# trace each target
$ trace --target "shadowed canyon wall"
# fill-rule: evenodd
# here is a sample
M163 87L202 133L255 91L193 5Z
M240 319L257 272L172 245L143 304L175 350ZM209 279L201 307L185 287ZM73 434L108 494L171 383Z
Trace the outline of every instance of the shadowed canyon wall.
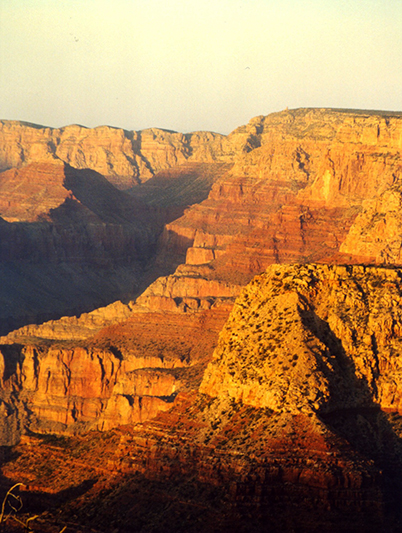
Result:
M148 261L153 256L158 236L163 226L163 220L154 209L144 206L126 193L116 189L101 175L91 170L77 170L60 161L32 163L20 169L12 169L0 174L0 267L2 282L0 292L2 333L28 322L38 322L68 314L80 313L135 294Z
M115 136L128 142L129 133L111 128L53 130L16 123L2 123L10 141L3 147L4 161L13 161L18 168L1 173L0 189L3 193L2 213L6 226L22 233L3 248L4 265L39 262L36 276L48 277L42 263L93 265L97 274L104 268L103 278L125 267L121 293L127 303L111 305L105 309L37 326L28 326L9 335L5 342L23 344L30 338L39 343L48 341L90 343L101 329L126 320L134 320L131 329L135 331L135 317L152 317L156 313L163 329L163 313L173 313L171 320L181 323L183 314L220 310L226 314L244 284L272 263L309 261L332 262L386 261L398 264L399 183L402 169L401 158L402 119L399 115L315 109L288 111L254 119L226 137L204 133L187 136L154 130L141 133L141 139L154 139L140 145L147 151L146 159L153 162L153 171L165 169L134 187L131 194L119 190L93 170L80 170L60 161L55 146L65 146L60 153L70 154L68 161L81 166L100 158L74 159L72 146L87 147L89 153L102 151L121 157L125 143L113 144ZM182 151L186 158L172 157L170 152L186 140L196 143L192 150ZM25 228L39 228L40 238L24 238ZM148 281L149 286L137 299L128 302L137 288ZM181 217L171 220L162 232L163 222L178 213L186 204L190 205ZM107 292L98 285L90 286L83 276L85 285L96 295ZM47 162L25 163L45 155ZM94 425L98 425L99 410L93 409ZM29 154L17 160L10 153ZM75 298L74 288L64 285ZM174 272L157 278L158 273ZM53 145L43 140L54 138ZM34 147L38 142L45 152Z
M234 531L230 516L243 522L254 510L257 517L248 530L260 530L267 519L272 530L335 531L338 523L347 531L380 531L385 510L395 509L401 490L398 476L402 472L400 440L401 389L399 376L401 279L401 235L402 114L343 110L299 109L258 117L226 136L207 133L181 134L159 130L131 132L105 127L90 130L76 126L56 130L3 121L2 165L5 170L0 176L1 253L5 259L0 265L14 274L24 264L19 280L54 279L49 289L55 299L60 282L48 275L45 264L91 266L96 275L125 270L118 297L123 300L84 314L21 327L1 339L1 376L2 444L16 444L25 432L76 434L92 429L106 431L123 424L142 423L113 433L120 444L110 455L110 463L122 476L136 474L156 480L174 478L180 486L191 480L212 524L213 508L199 496L200 485L228 487L221 495L222 525ZM5 300L24 302L25 296L12 289ZM103 289L84 282L97 299ZM284 514L273 519L270 513L283 504ZM78 287L77 270L73 270L74 287ZM355 510L364 511L361 521Z
M53 438L49 445L38 437L25 438L17 448L19 458L9 462L3 470L11 480L22 479L30 490L62 496L66 479L81 479L89 488L84 493L59 502L46 518L67 517L72 505L77 523L106 531L112 519L120 531L163 529L166 521L178 531L247 531L354 532L399 531L402 461L401 370L399 362L402 326L401 303L402 293L401 270L381 267L274 264L242 290L219 337L219 342L197 393L192 384L175 398L172 408L143 423L118 428L103 436L94 433L78 438ZM60 371L50 367L43 353L39 355L36 374L29 374L29 349L25 347L25 374L3 369L4 384L21 375L26 399L37 386L35 380L46 379L50 394L45 398L36 390L32 408L45 419L45 408L57 412ZM105 381L99 377L98 384L115 387L117 393L163 389L167 392L173 382L149 380L150 372L126 372L121 382L111 379L113 367L132 363L103 355ZM52 361L70 358L71 379L64 375L63 385L82 398L100 394L76 379L82 375L76 364L87 369L102 352L56 351L53 346ZM120 338L122 352L125 324L102 333L99 339ZM44 480L41 472L51 456L54 472L64 472ZM83 417L83 399L73 415ZM87 413L100 402L88 402ZM16 347L3 347L3 356ZM95 516L91 511L94 504L98 510ZM108 407L102 418L107 422ZM84 451L86 468L81 464ZM126 511L121 514L121 500Z

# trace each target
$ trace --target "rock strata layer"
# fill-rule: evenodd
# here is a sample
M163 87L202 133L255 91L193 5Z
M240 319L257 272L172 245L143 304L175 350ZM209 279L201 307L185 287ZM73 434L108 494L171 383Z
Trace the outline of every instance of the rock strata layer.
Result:
M123 191L119 191L102 176L91 170L77 170L57 160L33 163L18 169L11 169L0 174L0 269L2 284L0 291L1 317L0 334L24 323L36 322L93 309L120 298L125 298L135 293L147 263L154 253L158 236L162 229L163 217Z
M0 124L0 170L18 168L34 162L58 159L77 169L91 169L105 176L112 184L121 189L129 189L151 178L160 171L189 162L213 162L217 160L230 158L236 148L247 141L247 135L242 134L236 135L232 142L228 142L225 136L209 132L197 132L185 134L154 128L136 132L105 126L92 129L77 125L68 126L58 129L49 128L22 122L2 120Z
M108 270L85 287L90 289L95 306L103 292L102 281L125 265L122 276L113 281L125 303L117 303L78 317L65 317L58 322L53 320L38 327L31 325L10 334L4 343L32 344L53 341L86 344L105 327L110 327L128 319L132 321L132 337L140 336L143 321L161 320L162 313L169 314L169 323L180 325L184 315L226 313L245 284L271 264L315 261L335 263L375 261L397 264L399 260L398 219L402 118L399 114L320 109L300 109L255 118L226 137L206 134L185 135L157 130L142 132L136 148L143 150L152 171L148 178L142 177L130 196L125 191L119 191L93 171L79 170L60 161L61 153L70 154L68 161L77 167L98 161L95 156L84 159L73 156L85 147L91 155L99 143L109 153L123 154L113 138L126 140L131 136L121 130L97 129L46 130L22 124L3 123L3 129L13 136L17 129L25 159L14 160L18 168L4 172L4 217L20 217L30 227L51 218L51 239L58 230L71 237L71 219L74 215L86 224L84 232L74 235L55 251L59 274L54 284L75 277L75 269L66 278L63 257L102 264L107 259ZM61 152L50 151L45 162L27 164L37 157L34 147L42 135L59 136L54 146L65 146ZM11 243L7 253L36 255L48 258L55 247L45 239L46 245L21 247ZM34 203L43 193L41 175L51 176L52 194L47 195L49 204ZM30 194L20 198L17 183L31 183L29 176L34 170L36 179ZM42 289L37 277L47 277L48 259L36 271L31 268L29 277ZM17 200L7 205L7 193L13 185ZM66 283L72 299L79 301L80 296ZM12 161L12 149L4 148L5 160ZM145 289L135 301L130 299L140 286ZM5 222L0 228L17 227L15 222ZM135 237L126 238L128 227L135 230ZM71 314L70 309L58 295L56 299ZM61 138L69 130L69 143ZM24 309L30 309L20 294ZM82 234L90 246L85 248ZM73 151L74 142L81 147ZM46 172L53 166L58 171ZM65 209L66 203L74 209Z
M170 410L159 412L156 418L137 425L73 439L54 439L50 450L28 439L18 446L19 455L2 468L11 479L23 479L31 493L61 495L68 482L58 475L51 477L47 489L39 472L48 459L68 476L74 463L74 476L89 485L84 495L74 494L46 516L48 525L62 515L67 521L72 508L77 523L107 532L111 519L120 531L162 529L167 519L176 531L247 531L354 532L398 531L401 523L400 508L402 463L401 369L399 362L402 334L402 271L396 268L297 264L273 265L247 285L240 294L221 333L212 360L206 370L198 393L189 389L177 395ZM128 321L125 326L112 326L97 336L97 350L120 338L119 351L124 352L124 338L133 343ZM142 391L151 386L146 373L136 376L135 386ZM83 396L80 382L71 376L70 387ZM11 370L3 369L3 380L16 383ZM82 468L80 450L88 450L92 444L91 452L86 454L86 469ZM118 513L120 501L126 501L124 516ZM123 393L129 376L118 385ZM110 363L106 363L105 374L110 379ZM80 358L87 365L91 358L86 356Z
M27 336L16 339L7 339L9 343L0 345L0 408L3 421L0 432L0 445L12 445L19 441L21 434L32 431L44 433L80 433L93 429L106 430L119 425L131 424L152 418L159 412L170 408L177 393L198 387L204 370L228 313L228 309L217 309L206 313L183 315L179 321L176 316L152 315L137 313L122 322L126 309L122 307L110 310L110 326L105 328L105 317L97 315L88 324L97 331L95 319L102 319L104 328L89 340L83 343L78 334L74 341L64 339L57 341L53 332L53 343L33 336L30 330L21 330ZM120 323L113 325L119 310Z
M2 276L28 312L17 318L18 310L10 310L4 318L9 329L33 318L33 322L89 310L118 298L128 301L142 284L136 279L129 285L125 268L114 278L110 294L102 301L94 297L91 307L64 303L64 295L52 290L40 315L18 287L23 283L20 276L15 281L6 261L25 255L47 259L49 253L57 256L59 266L54 285L58 288L63 277L74 287L74 276L62 262L80 254L88 261L107 259L108 271L96 272L92 293L99 293L98 286L130 257L157 257L146 280L172 272L181 264L175 275L175 285L183 287L182 295L177 289L172 299L171 282L166 281L164 294L160 283L148 291L147 301L153 310L160 304L165 309L205 309L214 301L238 294L239 288L272 263L307 261L346 262L372 261L398 263L400 246L396 204L402 165L400 157L402 122L400 114L322 109L298 109L257 117L227 136L208 133L183 134L154 129L136 133L105 127L91 129L75 126L55 130L22 123L2 121L0 140L0 167L9 170L2 173L0 183L0 214L9 224L0 224L3 246ZM127 237L127 218L131 209L137 213L135 225L141 226L140 237ZM114 189L107 190L106 181L132 190L133 206ZM68 163L69 181L63 184L60 171ZM54 217L50 235L42 220L50 217ZM86 282L72 291L77 302ZM164 222L168 222L157 246L156 241ZM41 284L33 267L33 286ZM378 211L385 222L371 221ZM53 314L51 299L61 303ZM87 226L84 232L76 228L83 220ZM110 270L111 255L117 268ZM36 293L30 300L38 301ZM89 184L83 191L82 182Z
M171 529L191 531L179 516L192 516L195 531L206 530L261 531L267 523L272 531L398 531L401 466L401 296L401 241L402 114L304 108L258 117L226 136L208 133L183 134L154 129L134 133L107 127L89 129L74 125L57 130L13 122L0 123L0 272L2 279L1 311L8 331L25 312L23 324L90 310L120 298L125 302L37 326L30 324L2 339L0 363L1 444L22 444L21 462L9 463L2 472L14 470L29 486L45 489L30 465L41 464L24 447L25 433L57 433L80 450L96 441L108 457L102 475L117 472L119 477L106 497L98 476L102 455L86 459L93 473L82 473L81 482L95 487L88 497L69 502L88 530L93 526L86 518L92 507L101 511L91 518L101 530L109 529L114 489L131 503L151 480L159 490L147 498L168 512ZM135 505L115 529L162 530L163 512L146 518ZM60 498L69 485L47 480ZM239 294L212 358L218 334ZM102 436L81 435L88 430L103 430ZM362 266L355 263L386 264L386 268ZM126 479L146 480L134 488ZM80 433L72 442L65 436Z
M220 336L218 347L203 379L200 392L257 407L295 414L302 413L313 415L377 406L386 411L402 412L402 375L399 360L402 338L402 272L398 269L374 267L314 265L273 265L263 274L257 277L242 291Z

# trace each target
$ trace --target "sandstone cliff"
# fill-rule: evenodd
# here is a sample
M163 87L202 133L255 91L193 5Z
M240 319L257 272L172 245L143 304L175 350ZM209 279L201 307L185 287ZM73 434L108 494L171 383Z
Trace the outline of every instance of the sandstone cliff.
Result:
M398 355L401 350L402 315L400 311L402 301L401 271L396 269L355 266L306 265L273 265L263 274L257 277L244 289L220 335L219 345L203 379L200 392L257 407L292 413L326 414L335 411L378 406L385 410L401 411L401 378Z
M399 499L402 493L401 372L399 358L402 329L402 271L378 266L273 265L246 286L236 301L202 381L200 392L179 393L171 409L160 413L153 421L75 439L34 440L26 439L18 446L19 455L2 468L11 480L22 479L34 494L53 495L57 508L45 516L54 523L61 514L67 521L73 508L75 525L96 527L106 532L111 520L119 531L161 529L166 520L179 531L296 531L357 532L398 531L400 522ZM75 361L71 351L60 352L55 361L70 356L73 374L63 382L76 401L95 392L76 378L82 375L76 365L87 367L99 356L102 344L120 339L119 351L123 352L125 338L131 347L133 330L127 321L125 326L113 326L98 336L98 347ZM105 389L118 385L119 393L127 394L127 386L143 391L156 390L158 383L148 381L148 372L130 374L120 383L112 378L110 363L125 365L127 361L104 357ZM72 492L67 503L59 501L72 479L87 485L84 494ZM61 372L53 369L43 376L56 395ZM18 373L4 367L2 379L15 384ZM33 391L36 377L26 374L24 387ZM120 501L126 501L124 517L118 512ZM44 463L52 474L43 480ZM77 407L73 414L84 416ZM45 409L40 403L32 409Z
M183 216L167 224L161 243L160 257L166 257L166 249L176 257L183 257L183 262L169 282L161 280L149 288L139 301L154 309L161 305L166 309L189 307L194 309L210 305L208 297L213 296L214 301L238 294L239 288L272 263L290 263L299 261L348 262L370 261L372 253L362 250L364 239L353 224L360 224L358 214L371 202L379 202L376 196L388 198L401 177L402 164L400 156L402 125L401 115L318 109L314 110L293 110L254 119L228 136L228 142L237 147L232 168L228 168L214 183L207 199L189 208ZM387 242L377 254L379 261L397 262L398 252L386 253ZM370 242L378 240L375 227L367 223L363 231ZM387 225L387 231L397 235L397 225ZM177 288L172 299L171 287L173 283ZM204 300L199 297L201 283ZM396 236L392 246L398 248ZM373 207L373 217L379 208ZM222 292L217 291L217 280ZM387 205L385 198L381 205Z
M397 183L376 197L364 202L362 211L356 218L345 240L340 247L340 251L351 256L356 255L365 262L393 264L401 265L402 261L401 250L402 246L401 231L401 184Z
M181 313L213 312L221 306L225 314L245 283L272 263L315 261L330 262L385 260L392 263L398 262L398 183L401 173L401 115L329 110L293 110L256 118L224 139L208 134L193 134L189 136L153 130L142 133L142 146L154 168L167 168L134 189L135 207L141 222L146 205L157 218L166 209L160 220L170 220L156 246L141 249L140 256L156 249L156 259L146 274L149 285L137 299L126 304L117 304L98 311L47 323L37 328L33 325L13 333L4 342L25 343L43 339L86 342L104 327L138 315L139 325L144 320L153 320L153 312L162 322L160 311L175 313L178 325L183 320ZM80 181L69 179L69 194L91 210L85 212L88 220L95 215L108 223L133 215L129 208L113 208L123 200L116 197L118 190L109 195L116 203L94 201L97 186L85 195L79 188ZM112 232L114 269L121 261L120 251L138 250L138 242L128 246ZM5 208L5 216L19 205L25 216L38 216L34 210L40 208L31 200L26 204L18 202ZM8 171L6 183L13 183L18 174L28 172L32 164L17 170ZM29 135L45 134L41 129L13 124ZM86 131L89 140L106 135L110 130ZM183 157L177 155L190 137L195 144L192 153L188 143ZM387 224L380 223L377 216L387 210ZM180 218L175 218L187 204L192 204ZM60 180L55 189L66 195ZM105 251L94 246L95 252L101 258ZM126 288L125 301L135 292ZM77 239L72 239L66 250L71 245L75 251ZM126 132L112 130L113 134L126 136ZM48 199L58 198L56 191ZM72 169L76 177L80 171ZM52 129L47 134L57 135Z
M0 432L0 445L12 445L19 441L21 434L31 431L58 433L80 433L94 428L104 430L120 425L130 424L152 418L159 412L170 408L177 392L197 388L201 380L203 372L216 343L217 336L227 316L227 309L215 309L208 314L184 315L179 319L156 313L152 315L137 313L123 321L127 314L126 307L121 304L110 309L109 321L111 325L106 327L108 314L95 313L83 336L81 328L51 329L51 324L37 329L23 328L17 338L8 338L8 344L0 345L0 405L3 421ZM63 340L50 344L42 339L48 337ZM82 338L88 335L88 329L92 335L92 340L83 343ZM104 328L94 336L100 328L99 320ZM70 340L65 340L70 330Z
M364 202L377 197L399 181L402 168L400 156L402 117L326 110L293 110L254 119L239 131L248 131L249 137L254 139L247 150L239 151L233 168L214 185L208 199L168 226L167 231L177 235L184 235L193 242L186 261L194 264L207 263L214 267L220 277L235 278L235 273L246 281L272 263L334 259L339 250ZM343 249L349 254L357 256L362 253L351 245Z
M11 169L0 174L0 269L2 284L0 291L1 317L0 334L24 323L37 322L67 314L79 313L135 293L147 262L153 256L158 236L162 229L163 218L154 210L111 185L104 177L91 170L76 170L58 160L51 160L46 162L30 164L20 169Z
M120 189L128 189L150 178L160 171L189 161L198 162L211 162L227 157L226 153L231 151L226 146L225 136L208 132L199 132L184 134L154 128L137 132L104 126L91 129L77 125L73 125L58 129L53 129L16 121L0 121L0 170L19 168L30 163L57 158L77 169L92 169L103 175Z

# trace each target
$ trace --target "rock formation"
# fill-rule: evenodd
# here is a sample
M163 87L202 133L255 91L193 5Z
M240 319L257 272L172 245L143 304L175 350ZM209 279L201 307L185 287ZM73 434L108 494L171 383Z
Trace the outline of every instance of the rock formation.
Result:
M255 279L241 292L221 333L211 362L206 370L199 392L180 392L169 411L160 412L154 420L104 434L57 440L24 439L18 448L19 456L2 469L12 479L22 479L33 497L43 491L54 495L55 510L47 514L47 522L61 516L68 522L73 508L75 523L105 531L111 520L119 531L162 529L167 520L176 531L300 531L353 532L398 531L402 465L401 430L401 372L399 361L402 326L401 302L402 294L401 270L373 266L273 265ZM88 485L84 495L72 495L67 502L58 500L72 475ZM152 386L145 372L129 378L131 390L133 385L143 392L159 385L154 379ZM124 332L113 327L99 337L99 341L119 340L124 346ZM93 392L71 374L69 384L80 397ZM40 473L51 456L51 472L62 471L65 475L49 475L45 481ZM68 366L76 373L76 363L89 369L91 358L81 353L80 359ZM105 361L105 376L110 377L110 358ZM118 385L121 393L129 385L127 378ZM89 450L83 469L81 450ZM121 500L126 502L123 515L118 511ZM27 375L25 388L34 384Z
M326 110L293 110L254 119L218 143L215 135L195 134L191 137L198 147L185 151L187 159L171 154L186 141L184 135L150 130L142 135L142 146L155 169L173 165L133 189L133 199L88 171L74 169L61 162L55 152L49 153L47 163L34 163L3 173L3 216L36 223L37 218L66 223L78 210L81 220L90 225L96 244L78 249L81 238L79 234L56 248L54 244L17 247L16 254L27 253L32 261L35 252L49 263L49 250L61 250L52 261L60 262L70 257L92 262L110 260L114 270L123 263L152 256L152 242L162 221L171 219L160 238L152 268L146 274L151 282L160 272L175 272L155 279L137 299L126 304L119 303L76 317L65 317L58 322L53 320L38 327L31 325L12 333L4 342L9 343L44 342L50 340L87 342L105 327L144 314L138 323L162 312L175 313L177 322L181 323L180 313L208 312L220 308L225 314L245 283L272 263L314 260L358 262L361 258L383 257L391 236L378 252L363 250L366 240L371 242L370 231L360 228L363 222L374 227L370 220L385 209L397 218L398 201L390 202L388 197L397 198L400 169L401 116ZM59 135L57 131L5 123L4 126L31 135L31 143L35 144L36 135ZM104 146L111 141L103 138L106 133L128 137L120 130L97 129L86 131L88 142L97 139ZM134 228L148 244L127 243L121 227ZM387 222L387 233L397 234L397 223ZM134 283L131 276L131 292L123 285L125 300L132 296ZM43 197L47 188L52 188L51 194L46 193L47 203L40 204L35 198ZM387 261L395 263L398 256L396 251L387 254ZM196 163L191 159L197 152L207 161ZM173 219L186 205L191 205L180 218ZM68 211L63 207L67 202L76 206ZM24 182L28 194L21 195L21 186ZM135 267L140 274L145 262ZM110 225L104 238L105 223ZM41 264L40 274L47 273ZM72 231L69 221L67 235ZM77 293L69 287L74 298Z
M402 261L401 249L402 245L401 234L401 184L397 183L376 197L364 202L362 211L355 220L345 240L340 247L340 251L346 254L357 255L366 262L393 264L401 265Z
M3 168L14 167L2 175L3 195L1 215L9 222L23 220L32 224L37 217L50 217L45 212L65 198L52 216L57 216L57 232L63 231L63 248L67 249L83 238L71 235L71 217L84 217L89 224L90 214L83 205L104 222L108 222L107 235L99 237L98 232L106 232L98 225L95 238L121 240L119 224L126 222L130 203L113 189L102 187L109 200L90 201L98 186L88 168L102 172L105 177L122 188L131 188L138 226L142 224L141 240L124 247L126 261L131 249L141 247L141 256L157 256L147 280L171 273L182 263L175 276L183 279L181 286L193 285L196 277L205 285L201 292L208 298L201 301L196 290L192 301L188 289L172 298L155 288L150 290L166 308L181 307L184 297L189 308L210 306L210 297L217 298L238 293L240 287L273 262L316 261L357 261L375 252L353 245L354 228L348 233L363 205L397 184L401 174L400 152L401 116L394 114L311 109L287 111L253 119L226 137L208 133L181 134L154 129L136 133L105 127L92 129L72 126L56 130L21 123L2 121L0 151ZM25 290L20 292L8 266L2 262L3 276L29 312L17 318L18 310L11 310L5 318L14 327L31 319L35 322L89 310L118 298L129 300L135 292L132 287L146 286L139 281L113 290L107 298L94 300L93 305L60 305L52 313L52 304L41 305L41 315L24 297ZM42 235L32 242L27 236L27 226L10 226L3 223L1 227L7 247L4 257L8 260L9 248L44 257L56 245L37 243L49 226L38 225L36 231ZM77 177L64 187L62 178L56 177L61 160L68 164L69 172ZM88 182L91 175L91 192L78 197L80 171ZM59 264L56 286L64 276L74 288L73 275ZM377 252L384 260L394 262L395 251L387 252L385 244L384 252ZM156 241L164 222L168 222L157 249ZM57 292L50 297L62 302L64 295ZM223 292L219 295L213 287L218 280ZM74 293L75 300L82 291L82 283ZM31 285L41 286L37 274ZM70 194L76 195L80 203L71 202ZM121 285L122 272L115 282ZM146 207L153 216L145 216ZM103 246L94 249L103 254ZM93 232L92 219L89 241ZM203 280L211 285L210 292Z
M214 265L229 277L235 272L248 280L273 262L290 262L302 260L325 260L336 255L364 201L384 192L400 179L402 166L400 159L401 117L388 118L354 113L317 110L300 110L280 113L254 119L245 129L255 129L254 144L249 150L240 152L231 171L214 185L208 199L168 226L168 231L191 236L195 250L189 251L188 260L198 264L203 261ZM198 229L190 235L190 227Z
M46 162L30 164L20 169L11 169L0 174L0 270L2 278L2 286L0 290L2 333L24 323L36 322L93 309L117 299L134 295L149 259L153 256L158 236L162 229L163 218L154 210L114 187L102 176L91 170L76 170L57 159Z
M51 329L51 324L35 330L29 327L23 328L16 339L11 336L0 348L0 407L4 419L0 431L0 445L12 445L19 441L21 434L31 431L58 433L73 433L97 429L106 430L117 425L131 424L154 417L158 411L169 409L178 391L185 391L198 386L228 312L226 308L214 310L208 313L182 315L179 319L156 313L152 315L136 313L126 320L121 321L127 315L126 308L121 304L110 309L110 326L106 327L108 313L90 315L86 330L81 326ZM54 339L51 345L42 338ZM94 335L100 329L98 321L102 321L103 329ZM91 334L91 341L82 341ZM20 340L26 344L19 344L14 340Z
M295 414L304 413L313 415L378 406L385 411L402 411L402 384L397 354L401 351L402 315L400 311L402 300L401 270L395 269L355 266L306 265L272 265L265 274L258 276L246 287L237 301L229 319L221 333L218 347L203 379L200 392L257 407Z
M3 253L21 263L33 242L41 242L38 253L61 265L65 258L100 263L105 256L114 270L127 263L132 283L144 290L136 297L123 286L124 301L77 316L21 328L2 338L2 444L16 444L25 431L77 434L92 429L104 430L115 446L107 451L108 471L117 470L123 499L155 482L161 507L173 500L170 517L177 531L254 531L278 531L396 531L400 518L396 502L402 493L400 436L402 399L398 358L402 328L399 218L402 134L402 114L313 109L291 110L255 118L226 137L208 133L182 134L154 129L136 133L108 128L87 129L76 126L55 130L4 121L2 133L8 140L0 151L5 171L0 177L0 208ZM161 529L162 512L136 522L136 529ZM135 506L115 529L126 531L140 511ZM51 194L28 176L48 175ZM52 235L35 241L23 236L32 229ZM89 503L82 500L75 504L84 524ZM196 521L193 529L177 518L182 511ZM51 243L58 231L67 237L59 247ZM65 442L91 442L91 436L69 437ZM28 268L18 279L39 279ZM205 513L207 529L195 509L200 505ZM101 185L108 194L100 195L98 171L105 175ZM22 196L18 183L24 183L30 194ZM82 245L82 234L89 235L90 247ZM87 498L97 502L97 485ZM33 474L29 483L44 488ZM190 486L195 501L184 495ZM211 360L219 332L228 317ZM109 521L107 509L98 519ZM37 271L48 276L44 264ZM70 221L80 220L80 230Z
M220 336L213 358L206 371L197 397L179 396L172 410L120 437L120 445L113 462L123 473L138 472L151 479L164 480L166 492L172 484L191 485L203 505L208 521L214 513L202 497L211 486L226 487L213 503L220 508L219 520L222 530L289 531L397 531L402 466L401 429L401 371L399 363L402 326L401 302L402 289L400 269L356 266L305 265L273 265L263 274L255 278L241 293ZM191 514L193 531L206 531L198 523L188 498L185 509ZM236 516L235 524L230 522L230 516Z
M92 129L77 125L73 125L58 129L47 128L32 124L14 121L0 121L0 170L19 168L30 163L57 158L77 169L91 169L101 174L120 189L128 189L149 179L162 170L191 161L196 162L211 162L226 156L227 149L225 136L208 132L197 132L189 134L183 134L154 128L138 132L103 126Z

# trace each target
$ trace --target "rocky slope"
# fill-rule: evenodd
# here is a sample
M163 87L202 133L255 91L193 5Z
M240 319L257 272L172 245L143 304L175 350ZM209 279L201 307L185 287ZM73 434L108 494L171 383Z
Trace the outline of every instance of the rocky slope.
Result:
M227 308L215 309L208 313L186 314L179 317L155 313L151 315L136 313L122 323L115 324L117 316L121 322L125 315L125 307L121 305L120 313L116 306L110 312L110 327L106 327L108 314L94 316L102 323L103 329L89 340L83 340L72 332L70 341L63 339L50 343L42 338L32 337L33 329L24 328L25 337L18 337L22 344L7 338L9 344L3 344L0 348L0 410L3 421L0 430L0 446L16 444L23 434L33 431L44 433L80 433L94 429L106 430L117 425L130 424L152 418L159 412L170 408L177 392L197 388L216 343L218 334L227 317ZM94 320L92 334L99 329L99 323Z
M402 134L402 114L337 110L290 110L254 119L227 137L205 134L184 135L154 130L140 133L136 144L126 142L130 135L120 130L89 130L85 141L77 134L79 150L67 149L71 166L94 164L102 158L77 156L84 145L90 154L109 153L102 136L123 138L117 157L132 163L132 174L102 168L107 179L130 191L131 199L153 216L148 224L168 222L157 243L153 232L153 258L140 281L146 289L134 300L75 317L24 327L2 339L3 369L2 407L4 419L3 444L16 443L24 431L71 433L141 421L145 424L107 434L119 448L107 451L108 467L119 470L120 493L111 481L109 497L90 491L88 498L117 505L114 499L143 490L142 476L151 477L158 488L157 506L166 507L173 487L178 487L170 515L177 530L189 530L185 515L192 517L193 531L218 530L260 530L269 522L268 531L397 531L398 517L393 516L401 490L399 347L400 321L400 249L399 219ZM22 168L5 172L7 188L37 155L62 159L57 143L43 147L44 129L28 127L34 147L39 130L40 145L14 162ZM56 187L43 214L34 201L4 203L4 216L14 217L17 206L34 225L37 217L53 218L53 203L66 192ZM78 197L77 179L67 188L91 212L85 211L88 221L106 211L105 225L122 212L90 200L93 194ZM256 278L242 293L222 333L213 360L202 377L221 328L243 286L268 266L268 272ZM163 511L136 521L137 529L162 531ZM93 504L80 500L72 505L83 521ZM124 532L140 510L135 507L125 522L123 517L116 528ZM357 266L376 262L388 264L388 268ZM135 471L139 485L125 482ZM109 522L107 510L96 523ZM46 130L46 135L62 135L61 130ZM131 146L135 157L122 152ZM184 496L190 486L194 499ZM203 529L203 515L211 527ZM139 171L141 159L148 172ZM11 149L3 160L12 161ZM90 448L91 437L82 437ZM18 129L24 125L4 125Z
M118 531L178 531L251 531L350 532L399 531L401 522L398 504L402 492L401 403L401 369L399 363L402 326L402 271L390 268L307 264L303 265L273 265L263 274L255 278L241 293L222 332L198 393L179 393L172 409L145 423L76 439L25 439L18 447L19 456L2 468L10 480L22 480L27 486L26 500L46 502L51 511L46 520L67 524L75 531L88 527L107 532L111 522ZM62 504L61 499L74 476L77 488ZM50 472L45 479L41 473L46 463ZM124 513L117 511L125 501Z
M397 185L401 175L401 118L399 114L317 109L300 109L255 118L226 137L208 133L180 134L151 129L134 135L112 128L87 129L74 126L58 130L4 121L2 125L4 144L0 143L4 166L22 167L31 161L54 161L63 159L76 168L100 169L108 180L129 175L109 159L114 157L132 166L132 177L140 167L134 165L134 152L148 161L151 174L138 178L143 184L131 189L138 202L152 208L160 223L169 222L157 250L157 260L148 279L171 272L181 263L186 263L175 274L183 287L197 278L204 289L197 288L192 301L188 290L182 295L161 292L160 286L149 290L162 301L169 301L172 308L185 297L192 307L210 305L199 301L199 296L219 298L238 293L240 287L273 262L316 261L355 261L387 257L386 242L380 251L362 250L362 242L377 242L382 229L365 223L365 239L353 224L364 205ZM3 203L3 216L13 221L13 208L21 203L22 173L14 169L3 175L6 193ZM44 194L44 189L31 189L25 216L34 216ZM10 201L8 183L19 181L19 190L15 187ZM54 183L55 190L46 196L50 206L58 186ZM217 280L222 286L221 295L213 286ZM391 246L398 249L397 235ZM107 166L97 166L100 161L108 161ZM383 201L383 210L387 210L388 201ZM182 216L185 206L193 205ZM152 304L159 299L147 298ZM391 262L397 261L393 251ZM133 294L128 290L126 300Z
M397 412L401 409L402 377L399 360L402 325L401 305L402 301L401 271L396 269L355 266L305 265L272 265L266 273L256 277L243 291L221 333L219 345L203 379L200 392L253 406L291 413L323 414L377 406L384 410Z
M1 333L24 323L34 322L93 309L114 300L135 294L145 267L153 254L158 236L162 229L163 219L158 213L113 186L102 176L93 171L74 169L59 160L52 160L47 162L33 163L20 169L11 169L0 174L0 270L2 278L0 293L1 311Z
M233 277L233 271L247 280L273 262L290 262L302 260L328 260L337 254L364 202L380 195L400 180L402 168L400 156L402 118L324 110L296 110L256 118L243 128L250 133L254 129L254 145L238 155L233 169L214 185L208 199L168 226L168 231L192 240L192 246L187 259L191 264L210 263L220 276ZM349 236L349 246L343 249L348 254L357 255Z
M147 274L150 282L160 273L175 270L173 274L158 277L135 301L125 304L116 304L92 313L50 322L38 327L28 326L10 335L4 342L31 343L53 340L86 342L105 326L136 316L152 322L154 312L164 328L161 312L175 313L178 325L182 322L181 314L213 310L221 306L225 313L245 283L272 263L314 260L326 262L357 262L363 259L370 261L377 257L381 262L385 252L364 250L365 243L373 243L380 250L385 250L391 237L393 249L398 250L397 222L390 224L398 215L398 201L389 202L389 197L397 198L402 166L400 156L402 119L400 115L332 110L290 110L265 117L256 117L247 125L236 130L216 147L216 137L208 135L210 150L206 153L221 161L196 163L189 157L184 163L161 172L133 190L134 199L151 209L163 210L162 220L174 219L166 227L158 244L156 260ZM147 155L155 164L166 146L154 131L160 145L155 156ZM192 204L179 219L173 213L179 214L186 204ZM379 214L389 222L382 226L377 223ZM390 262L397 263L397 252L393 252ZM110 208L108 216L122 216ZM174 164L176 160L165 157L166 164ZM90 129L88 138L93 139L94 132ZM99 213L106 207L97 205ZM28 167L11 173L27 171ZM370 221L377 216L375 224Z

